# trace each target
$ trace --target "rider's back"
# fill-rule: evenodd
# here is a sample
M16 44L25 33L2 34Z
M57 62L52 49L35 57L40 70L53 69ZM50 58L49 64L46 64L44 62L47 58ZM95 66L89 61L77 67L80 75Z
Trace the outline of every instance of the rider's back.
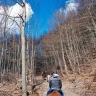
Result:
M61 79L60 79L58 75L53 75L50 79L49 83L49 87L53 89L61 89L62 85Z

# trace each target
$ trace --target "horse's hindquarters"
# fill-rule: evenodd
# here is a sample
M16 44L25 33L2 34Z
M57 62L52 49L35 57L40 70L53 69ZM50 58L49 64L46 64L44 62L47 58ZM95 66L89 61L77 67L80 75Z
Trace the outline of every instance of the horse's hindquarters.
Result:
M47 82L49 82L51 76L49 75L47 75Z

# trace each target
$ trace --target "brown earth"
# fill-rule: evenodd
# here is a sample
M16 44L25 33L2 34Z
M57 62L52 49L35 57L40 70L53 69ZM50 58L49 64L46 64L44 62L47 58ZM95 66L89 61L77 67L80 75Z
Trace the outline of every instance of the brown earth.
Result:
M96 59L94 59L94 63L90 65L93 65L91 66L86 66L86 70L85 68L84 71L82 73L78 74L77 73L75 77L73 74L70 74L70 80L69 82L67 78L66 80L66 76L62 78L61 77L63 85L62 89L65 95L66 96L96 96L96 78L94 78L94 76L96 77ZM21 88L21 81L19 78L18 82L8 82L10 83L6 82L0 83L0 96L22 96L20 86ZM46 96L46 94L48 90L48 82L45 80L42 84L38 85L36 90L32 96ZM42 77L41 76L37 76L36 79L37 80L42 81ZM29 89L28 90L29 92L30 87L28 86Z

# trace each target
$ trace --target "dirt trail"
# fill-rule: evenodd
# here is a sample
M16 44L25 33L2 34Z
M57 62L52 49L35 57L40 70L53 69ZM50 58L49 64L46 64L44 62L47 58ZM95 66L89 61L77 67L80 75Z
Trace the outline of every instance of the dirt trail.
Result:
M63 87L62 89L64 93L64 96L81 96L77 94L73 91L75 90L71 88L75 87L74 86L74 84L69 85L71 84L68 82L63 82L65 81L62 82L63 84L62 83ZM41 96L46 96L46 94L48 90L48 83L49 82L45 81L44 82L40 87L40 88L39 92Z

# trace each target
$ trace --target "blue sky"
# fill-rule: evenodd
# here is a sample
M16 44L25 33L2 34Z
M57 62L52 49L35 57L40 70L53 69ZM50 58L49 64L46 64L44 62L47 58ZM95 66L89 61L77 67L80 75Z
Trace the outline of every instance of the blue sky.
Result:
M43 34L48 31L48 21L51 20L52 17L54 12L55 12L58 10L62 7L64 8L65 2L66 2L66 0L33 0L31 1L31 0L28 0L28 1L30 3L34 13L30 22L32 21L33 23L32 25L33 25L32 29L33 29L34 32L33 33L35 32L36 33L35 31L39 31L37 32L38 36L41 36ZM36 28L36 30L34 31L34 28ZM33 28L33 27L35 27ZM33 1L33 2L32 1ZM35 23L36 23L36 24ZM34 25L35 24L35 25Z
M36 37L39 37L45 33L48 32L48 21L50 21L54 13L60 9L62 8L65 9L65 5L66 5L66 3L69 3L69 7L67 8L66 9L68 9L69 10L69 7L70 7L71 10L74 7L74 3L73 3L73 5L72 5L72 2L74 2L74 0L26 0L27 3L29 3L34 13L34 14L32 14L32 17L30 18L29 22L26 23L26 33L28 33L28 32ZM14 0L0 0L1 3L3 3L5 6L7 3L9 6L13 6L15 3ZM21 0L16 0L20 2ZM70 6L72 6L72 8ZM37 36L36 36L37 33ZM29 25L29 26L28 25ZM28 29L29 28L29 29Z

